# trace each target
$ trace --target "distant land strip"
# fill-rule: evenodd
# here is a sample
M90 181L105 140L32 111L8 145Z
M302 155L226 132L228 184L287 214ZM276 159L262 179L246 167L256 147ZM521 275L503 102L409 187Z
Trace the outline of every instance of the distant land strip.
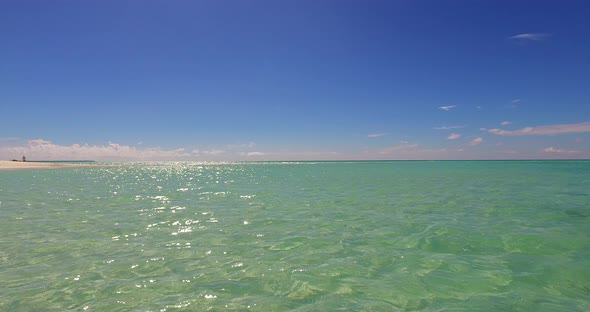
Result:
M37 169L47 169L70 168L89 168L111 166L109 165L97 164L93 161L68 161L62 160L60 161L0 161L0 170L14 170Z

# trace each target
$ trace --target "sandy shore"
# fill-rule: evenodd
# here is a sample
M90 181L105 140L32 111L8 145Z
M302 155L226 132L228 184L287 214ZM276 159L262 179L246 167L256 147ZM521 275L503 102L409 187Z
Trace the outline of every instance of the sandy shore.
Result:
M32 162L26 161L28 162L14 161L0 161L0 170L13 170L36 169L45 169L68 168L72 168L95 167L101 167L101 165L91 164L71 164L59 163L37 162Z

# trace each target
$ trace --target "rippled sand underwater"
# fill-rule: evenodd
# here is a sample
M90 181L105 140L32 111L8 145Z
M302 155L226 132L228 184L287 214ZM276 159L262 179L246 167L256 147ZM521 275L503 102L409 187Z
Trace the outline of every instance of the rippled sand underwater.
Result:
M590 311L590 161L393 161L389 162L295 162L211 164L181 163L125 164L119 167L0 172L0 311L409 311Z

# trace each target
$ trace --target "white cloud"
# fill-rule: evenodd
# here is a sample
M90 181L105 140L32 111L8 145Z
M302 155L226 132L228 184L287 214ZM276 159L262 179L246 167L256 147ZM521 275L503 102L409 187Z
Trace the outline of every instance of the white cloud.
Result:
M466 127L464 126L443 126L439 127L435 127L432 129L439 130L445 130L458 129Z
M220 155L226 153L224 152L226 151L222 150L212 149L214 150L209 150L201 151L202 154L209 155Z
M483 127L478 130L482 131L486 131L489 129L485 128L483 128Z
M49 145L53 144L49 141L41 139L32 139L34 140L29 140L28 143L31 146L43 146ZM110 145L113 143L109 142L109 146Z
M498 129L489 129L488 132L493 134L505 136L512 136L535 135L552 135L570 133L577 133L590 132L590 122L583 122L585 123L569 124L564 124L552 125L533 127L527 127L522 129L511 131L504 130Z
M448 111L456 107L458 105L452 105L448 106L445 106L437 107L442 110Z
M550 147L549 147L542 150L546 153L550 153L567 154L575 154L580 152L581 151L573 150L569 150L561 149Z
M516 104L517 103L521 101L521 99L514 99L513 101L512 99L512 103Z
M244 149L251 149L257 146L255 142L247 142L249 143L237 144L230 144L225 147L229 150Z
M104 145L90 145L86 144L60 145L41 139L36 139L20 145L4 146L0 145L0 159L19 159L24 155L30 160L85 160L108 161L185 161L189 160L202 161L233 161L259 159L272 160L321 160L350 159L348 155L332 151L280 151L270 152L239 150L231 150L214 148L204 149L188 149L180 148L167 150L157 147L153 148L128 146L110 142ZM250 147L254 144L246 143L244 147Z
M367 137L372 138L381 137L385 135L384 133L376 133L374 134L368 134Z
M453 140L457 139L461 137L461 134L451 133L453 134L450 134L447 138L447 140Z
M31 160L166 160L181 159L190 155L183 149L165 150L158 148L152 148L138 149L134 147L109 142L109 145L101 145L75 144L67 146L55 144L50 141L38 139L28 141L26 145L20 146L0 147L0 158L10 158L10 159L24 155Z
M550 36L550 34L544 33L522 33L524 34L519 34L509 37L509 39L511 39L521 41L539 41L544 39Z
M239 152L238 155L243 156L249 157L256 156L262 156L266 155L266 153L260 152Z
M479 137L478 137L474 139L468 143L471 146L475 146L481 144L483 142L483 138Z
M209 150L203 150L195 149L191 151L191 154L196 156L205 155L221 155L226 153L226 151L222 150L215 149Z
M512 124L512 122L508 121L504 121L500 123L503 127L504 126Z

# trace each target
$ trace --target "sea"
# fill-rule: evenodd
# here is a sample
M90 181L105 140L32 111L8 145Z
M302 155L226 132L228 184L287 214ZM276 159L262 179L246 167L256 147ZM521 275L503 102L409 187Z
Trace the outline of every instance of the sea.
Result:
M0 311L468 311L590 311L590 161L394 161L209 163L187 162L118 163L106 167L0 171Z

